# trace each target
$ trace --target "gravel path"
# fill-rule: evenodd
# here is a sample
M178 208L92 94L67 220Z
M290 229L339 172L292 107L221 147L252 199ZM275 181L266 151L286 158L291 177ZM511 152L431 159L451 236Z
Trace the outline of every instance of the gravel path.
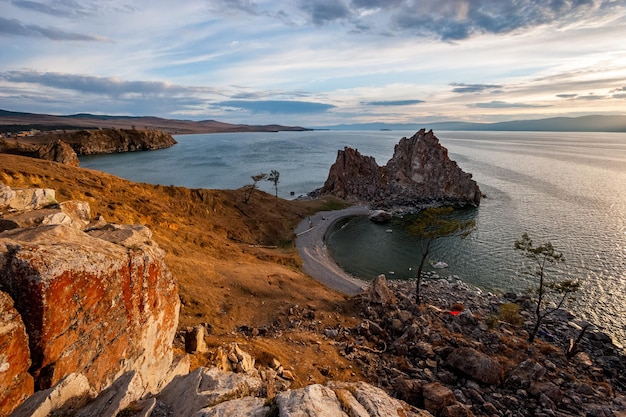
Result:
M324 242L324 236L328 228L337 220L344 217L359 215L365 215L369 213L369 208L362 206L354 206L340 210L319 212L303 220L295 229L297 250L303 262L303 268L304 272L326 286L330 288L348 295L356 295L369 285L348 274L339 267L330 255Z

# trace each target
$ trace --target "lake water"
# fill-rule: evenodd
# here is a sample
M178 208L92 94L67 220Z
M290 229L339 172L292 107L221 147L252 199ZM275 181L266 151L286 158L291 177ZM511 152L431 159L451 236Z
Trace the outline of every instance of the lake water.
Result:
M477 229L465 240L449 239L438 242L432 254L431 261L445 261L450 267L436 272L443 276L457 275L462 279L487 291L522 291L533 284L523 273L526 269L524 258L513 250L514 241L527 231L538 245L550 240L563 255L566 261L550 271L549 278L579 278L583 285L576 302L567 308L602 326L622 345L626 345L626 133L522 132L476 132L442 131L434 133L462 169L472 174L486 197L478 209L465 211L462 215L476 220ZM231 189L251 183L250 176L275 169L280 172L279 195L285 198L306 194L322 185L339 149L348 146L358 149L362 154L374 156L380 165L387 163L399 138L416 132L388 131L315 131L311 132L243 133L176 136L178 144L171 148L148 152L81 157L81 166L104 171L135 181L193 188ZM383 272L390 278L410 278L416 264L416 241L406 233L402 224L375 225L362 217L341 222L328 236L328 248L341 266L351 273L367 280ZM273 193L272 184L264 181L260 188Z

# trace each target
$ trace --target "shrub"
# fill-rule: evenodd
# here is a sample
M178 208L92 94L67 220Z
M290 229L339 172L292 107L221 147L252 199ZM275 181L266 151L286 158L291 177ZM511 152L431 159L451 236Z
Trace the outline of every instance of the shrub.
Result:
M498 317L500 320L516 326L523 324L524 320L520 313L520 306L515 303L505 303L500 305Z

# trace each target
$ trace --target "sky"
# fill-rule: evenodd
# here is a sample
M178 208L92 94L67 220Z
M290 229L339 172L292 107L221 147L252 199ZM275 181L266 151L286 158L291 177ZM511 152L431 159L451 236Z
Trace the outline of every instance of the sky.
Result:
M626 114L626 0L167 0L0 0L0 110L65 115L79 113L143 116L253 124L275 123L311 127L347 123L410 123L444 121L492 122L596 114Z

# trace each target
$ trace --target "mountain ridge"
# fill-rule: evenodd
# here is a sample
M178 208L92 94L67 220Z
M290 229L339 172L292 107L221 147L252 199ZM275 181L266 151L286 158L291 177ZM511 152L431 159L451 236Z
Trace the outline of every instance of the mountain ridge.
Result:
M306 131L310 129L298 126L285 126L276 124L260 125L233 124L211 120L196 121L177 119L167 119L151 116L131 116L97 115L86 113L78 113L71 115L56 115L16 112L0 109L0 132L15 132L32 129L45 130L77 130L107 128L128 129L160 130L172 134L223 133L232 132L265 132L288 131Z
M460 121L442 122L407 123L385 123L345 124L322 126L316 126L315 129L336 130L407 130L416 131L422 128L431 129L436 131L445 130L486 131L551 131L574 132L626 132L626 115L588 115L576 117L556 117L543 119L525 120L519 120L491 123L464 122Z

